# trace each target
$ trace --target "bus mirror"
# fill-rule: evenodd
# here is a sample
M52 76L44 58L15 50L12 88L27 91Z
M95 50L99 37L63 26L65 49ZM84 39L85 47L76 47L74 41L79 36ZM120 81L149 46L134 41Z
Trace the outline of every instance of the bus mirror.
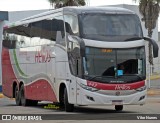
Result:
M77 55L81 55L78 57L82 57L80 56L84 57L85 55L85 45L84 41L77 36L75 36L67 35L68 39L67 37L68 41L68 51L72 52L71 51L75 49L73 48L77 48L80 50L78 52L80 53Z
M158 44L156 43L157 42L152 39L147 37L144 37L143 39L150 42L152 44L153 48L153 54L154 58L158 57L158 53L159 49Z
M50 57L55 58L56 56L55 52L52 52L52 56Z
M81 56L84 57L85 57L85 44L83 40L82 40L80 44L80 48Z
M75 54L75 58L78 59L80 58L80 49L77 47L75 47L72 52Z
M68 51L72 51L73 47L73 42L69 41L68 46Z

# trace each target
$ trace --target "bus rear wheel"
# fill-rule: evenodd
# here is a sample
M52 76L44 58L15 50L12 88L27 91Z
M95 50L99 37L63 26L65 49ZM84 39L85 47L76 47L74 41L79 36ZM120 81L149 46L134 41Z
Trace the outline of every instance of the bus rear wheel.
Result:
M24 86L23 84L20 89L20 95L21 105L24 106L35 106L39 103L38 102L37 100L32 100L26 99L25 95Z
M28 106L29 104L29 100L25 98L25 96L24 85L22 85L20 89L21 101L22 106Z
M73 112L74 108L74 105L69 103L68 101L68 97L67 90L65 87L64 92L64 101L65 111L68 112Z
M118 111L122 111L123 109L123 105L115 105L115 110Z
M21 99L20 92L18 88L18 86L16 86L15 89L14 93L15 91L15 101L17 106L20 106L21 104Z

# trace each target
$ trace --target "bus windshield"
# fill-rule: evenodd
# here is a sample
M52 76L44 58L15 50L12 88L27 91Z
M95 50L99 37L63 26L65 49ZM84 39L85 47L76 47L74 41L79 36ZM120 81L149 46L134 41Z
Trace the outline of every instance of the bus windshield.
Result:
M118 82L133 82L140 81L145 79L145 51L144 47L135 48L127 49L104 49L100 48L86 47L86 56L84 62L84 72L86 79L91 80L105 82L113 82L111 83Z
M82 25L82 38L95 40L108 41L123 41L130 38L139 37L143 37L141 26L138 16L137 16L133 14L97 14L87 13L89 14L85 14L81 15Z

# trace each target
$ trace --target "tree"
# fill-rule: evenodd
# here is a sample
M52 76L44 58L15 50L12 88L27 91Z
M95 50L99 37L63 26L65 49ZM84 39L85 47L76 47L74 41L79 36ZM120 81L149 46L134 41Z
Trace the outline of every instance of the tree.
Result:
M152 37L153 30L156 26L156 23L158 19L160 7L160 0L138 0L139 1L139 11L143 17L142 20L143 21L145 22L145 27L148 31L148 37ZM149 52L149 62L152 66L153 64L153 58L152 51L152 47L151 43L148 44ZM138 1L136 0L134 0L134 1Z
M86 4L85 0L48 0L52 7L54 6L55 8L59 8L67 6L82 6L86 5Z

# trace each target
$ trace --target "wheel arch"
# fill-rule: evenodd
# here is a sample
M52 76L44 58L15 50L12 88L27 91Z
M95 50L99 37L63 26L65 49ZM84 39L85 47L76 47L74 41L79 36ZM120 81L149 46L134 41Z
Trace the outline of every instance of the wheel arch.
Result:
M19 84L17 81L13 81L12 91L13 93L12 92L12 97L15 98L15 89L17 85L18 87L19 91L21 87L24 83L21 81Z
M15 89L18 84L15 80L13 83L13 84L12 88L13 86L12 91L12 97L15 98Z

